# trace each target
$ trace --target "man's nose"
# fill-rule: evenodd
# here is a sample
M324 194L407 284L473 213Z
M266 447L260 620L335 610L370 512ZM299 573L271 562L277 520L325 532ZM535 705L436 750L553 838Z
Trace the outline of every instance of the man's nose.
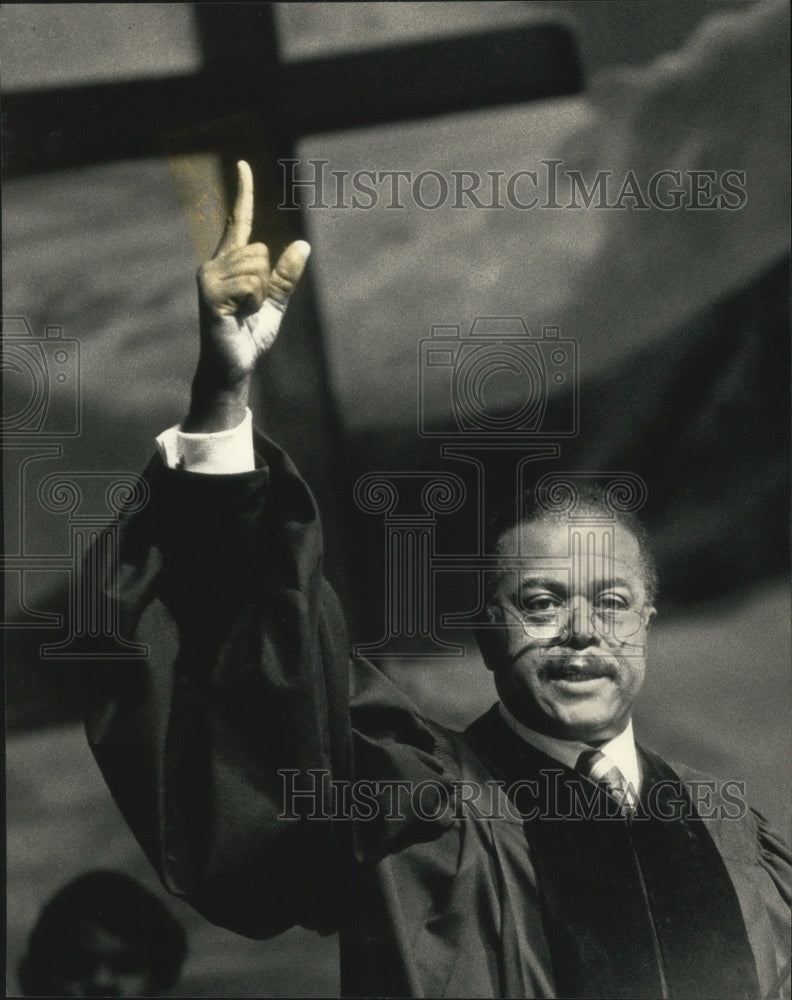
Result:
M593 624L592 610L587 600L581 598L573 601L569 607L569 615L567 645L577 648L581 648L589 645L599 638Z

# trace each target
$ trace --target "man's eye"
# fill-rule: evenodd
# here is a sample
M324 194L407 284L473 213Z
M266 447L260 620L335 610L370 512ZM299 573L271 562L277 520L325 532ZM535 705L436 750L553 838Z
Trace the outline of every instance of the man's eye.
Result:
M611 611L624 610L630 607L629 601L622 596L617 594L606 594L600 596L598 600L597 605L600 610Z
M532 596L524 597L522 604L524 610L531 612L538 612L554 610L560 607L562 603L557 597L551 594L541 594Z

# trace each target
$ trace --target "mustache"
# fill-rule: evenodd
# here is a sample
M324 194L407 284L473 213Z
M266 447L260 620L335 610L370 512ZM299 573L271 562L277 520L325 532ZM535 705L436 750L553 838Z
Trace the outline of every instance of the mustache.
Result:
M578 653L558 653L548 655L539 670L540 675L546 679L553 680L573 678L578 679L615 678L618 672L616 666L609 657Z

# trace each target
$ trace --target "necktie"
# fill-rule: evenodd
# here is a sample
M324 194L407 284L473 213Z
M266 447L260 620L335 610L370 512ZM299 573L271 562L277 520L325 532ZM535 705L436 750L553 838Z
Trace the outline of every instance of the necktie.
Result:
M597 749L582 752L576 764L576 769L605 790L608 794L618 802L622 812L625 816L632 815L636 809L634 791L628 785L624 776L617 766L604 754Z

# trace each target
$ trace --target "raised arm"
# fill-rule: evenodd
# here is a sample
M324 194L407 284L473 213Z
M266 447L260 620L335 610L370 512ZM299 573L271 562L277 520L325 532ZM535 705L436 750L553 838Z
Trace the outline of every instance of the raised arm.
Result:
M155 457L147 471L152 494L148 507L124 524L116 601L124 632L150 647L147 660L100 662L87 669L86 724L89 741L118 805L165 884L215 922L252 936L268 936L296 923L327 930L339 922L333 907L350 859L345 825L307 817L313 807L309 799L289 803L300 819L284 819L282 770L320 769L336 779L349 775L348 661L345 630L335 597L323 578L321 529L313 498L288 458L266 438L256 437L257 468L233 475L204 475ZM288 298L301 276L310 247L301 241L290 245L271 271L266 246L248 243L254 209L250 166L240 162L238 192L231 217L213 259L199 269L200 355L189 412L180 430L189 434L229 431L244 419L250 379L260 358L273 342Z

